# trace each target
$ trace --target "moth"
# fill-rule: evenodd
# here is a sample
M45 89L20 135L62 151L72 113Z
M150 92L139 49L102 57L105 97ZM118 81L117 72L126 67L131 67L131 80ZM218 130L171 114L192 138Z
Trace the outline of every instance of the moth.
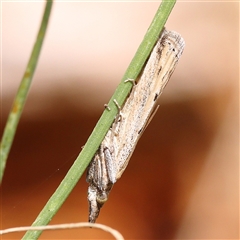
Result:
M132 89L127 99L121 108L113 123L92 160L88 168L87 175L87 181L89 184L88 190L89 212L89 222L94 223L99 215L100 209L107 200L110 192L114 184L121 176L125 170L138 141L147 125L153 116L156 110L157 100L161 94L174 70L184 49L185 43L183 39L178 33L164 29L161 34L147 61L143 70L139 77L135 80L128 79L124 82L132 81L133 85ZM118 106L116 99L115 104Z

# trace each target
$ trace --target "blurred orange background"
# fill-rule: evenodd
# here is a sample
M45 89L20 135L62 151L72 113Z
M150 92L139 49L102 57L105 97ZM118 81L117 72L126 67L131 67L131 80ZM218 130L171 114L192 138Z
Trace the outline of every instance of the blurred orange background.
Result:
M140 140L127 169L120 180L115 184L108 201L101 210L98 222L108 225L120 231L126 239L239 239L239 2L186 2L178 1L173 10L166 25L166 29L178 31L185 39L186 47L177 67L168 85L160 99L160 108ZM34 77L33 82L9 157L1 189L1 229L12 227L31 225L74 161L95 125L103 110L103 105L108 102L144 36L159 5L157 2L90 2L54 2L49 25L38 65ZM41 2L1 2L2 24L1 134L15 94L29 58L39 27L45 4ZM88 221L87 186L84 175L50 224ZM104 239L111 236L93 228L44 232L39 239ZM4 235L3 239L20 238L24 233Z

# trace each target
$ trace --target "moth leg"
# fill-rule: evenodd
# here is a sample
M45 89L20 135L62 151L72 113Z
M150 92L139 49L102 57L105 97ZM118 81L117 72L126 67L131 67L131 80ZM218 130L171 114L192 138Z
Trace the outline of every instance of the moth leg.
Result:
M114 157L114 152L110 150L110 149L106 147L104 150L104 151L106 166L107 171L110 183L109 185L113 185L116 181L116 177L118 169L117 168Z
M131 79L129 78L123 81L126 83L127 82L131 82L135 87L136 83L136 79Z
M120 111L121 108L115 98L114 100L113 100L119 111ZM109 104L104 104L104 108L108 110L109 111L112 109L107 105Z
M113 122L111 130L113 134L112 138L113 137L119 136L118 135L119 129L121 124L122 118L121 108L116 99L113 100L115 104L118 109L118 114L116 115L114 123ZM112 141L114 140L112 139L111 139Z
M101 164L101 170L97 172L101 174L97 188L96 196L96 200L99 211L98 211L99 213L100 209L108 199L109 194L113 186L117 179L116 180L117 174L117 166L116 164L113 156L114 150L112 151L107 147L102 147L101 150L101 154L102 152L103 156ZM95 204L94 201L93 204Z
M109 104L104 104L104 108L108 110L109 111L112 109L107 105Z
M118 109L119 113L121 109L121 108L116 99L113 100L115 104Z

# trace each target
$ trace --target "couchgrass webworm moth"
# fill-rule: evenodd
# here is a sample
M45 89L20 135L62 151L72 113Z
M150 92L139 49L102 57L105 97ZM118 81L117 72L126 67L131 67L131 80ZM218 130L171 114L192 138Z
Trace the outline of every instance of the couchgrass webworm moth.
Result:
M87 181L89 184L88 192L89 210L89 222L95 222L99 214L100 209L107 200L110 192L115 182L119 179L126 168L139 139L154 113L156 109L157 99L161 94L174 70L184 49L185 43L183 39L178 33L164 29L161 34L147 61L143 70L139 77L135 80L127 80L124 82L133 81L133 86L131 92L119 112L92 160L88 168L87 175ZM118 106L117 101L115 102Z

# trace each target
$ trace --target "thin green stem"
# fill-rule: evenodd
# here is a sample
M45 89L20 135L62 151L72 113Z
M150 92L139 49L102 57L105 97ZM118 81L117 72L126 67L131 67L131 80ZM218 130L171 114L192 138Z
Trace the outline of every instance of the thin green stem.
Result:
M52 4L52 0L51 1L47 1L44 14L42 21L36 41L32 52L25 72L21 82L16 96L14 100L12 108L7 120L6 126L5 127L0 145L0 183L2 180L7 160L13 141L16 131L26 100L32 80L36 67L39 57L44 38L46 31L51 10Z
M144 38L141 44L128 68L114 94L110 100L108 105L111 110L105 110L87 141L83 149L53 195L51 197L38 216L32 225L33 226L39 226L48 224L52 218L61 206L68 196L78 181L89 164L91 160L111 125L118 111L112 99L116 99L121 106L129 94L132 86L131 83L124 83L124 80L129 79L136 79L158 38L175 3L175 1L163 1L160 6ZM41 231L29 231L24 235L23 239L37 239L41 233Z

